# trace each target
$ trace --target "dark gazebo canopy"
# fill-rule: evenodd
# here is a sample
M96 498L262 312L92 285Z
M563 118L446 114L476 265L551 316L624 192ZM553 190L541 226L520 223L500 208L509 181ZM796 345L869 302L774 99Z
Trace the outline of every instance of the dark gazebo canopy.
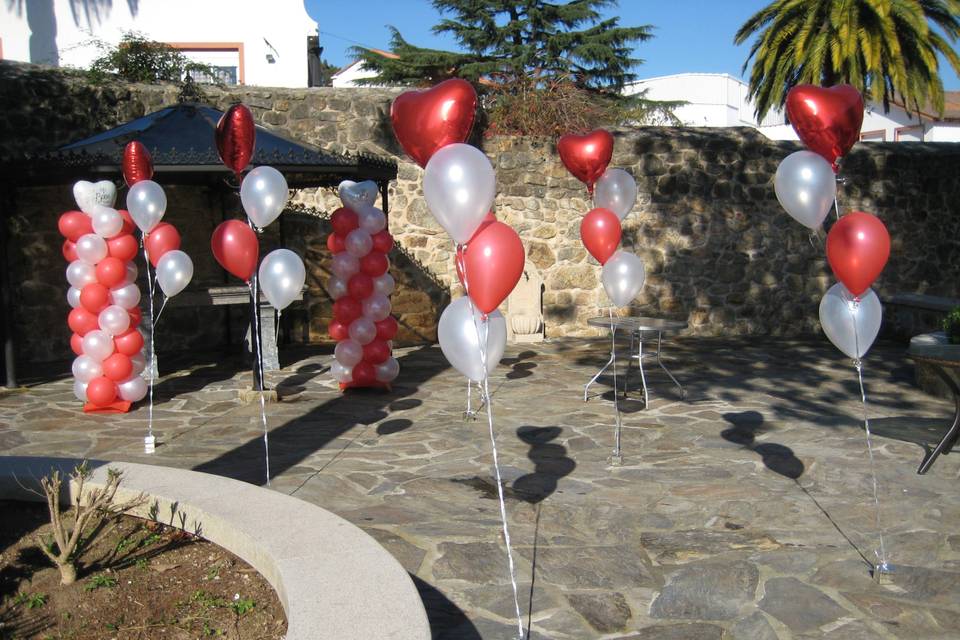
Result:
M71 143L51 153L17 159L5 158L20 185L54 184L83 179L120 179L123 154L126 144L135 140L142 143L151 155L158 180L165 184L205 184L222 183L233 175L222 163L215 146L215 128L223 112L205 105L186 103L164 108L99 134ZM335 154L304 143L291 140L257 125L255 154L250 166L270 165L283 173L291 189L334 186L344 179L376 181L384 192L389 181L397 177L397 165L392 160L367 154L351 155Z

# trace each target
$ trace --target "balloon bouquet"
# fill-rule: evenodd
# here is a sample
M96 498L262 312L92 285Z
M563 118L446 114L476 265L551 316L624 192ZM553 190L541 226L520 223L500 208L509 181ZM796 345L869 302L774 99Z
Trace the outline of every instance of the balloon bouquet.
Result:
M332 232L326 240L332 255L332 274L326 288L335 301L333 306L334 316L329 325L329 333L337 342L331 373L343 389L353 387L389 386L399 373L399 363L391 354L391 341L398 331L398 324L391 314L390 296L396 284L389 272L388 254L395 243L388 230L385 213L374 206L378 193L377 184L371 181L360 182L344 181L339 185L339 193L344 206L336 210L331 217Z
M482 151L465 143L473 124L478 97L472 85L462 79L450 79L428 90L406 92L395 98L391 108L391 118L396 138L408 155L424 168L423 191L429 211L454 240L457 271L467 295L452 302L442 313L438 326L438 338L441 349L451 365L470 380L480 384L486 407L503 529L510 572L519 637L523 637L523 627L494 430L488 378L502 357L506 341L506 323L497 308L515 287L523 272L525 252L519 237L511 227L495 219L491 212L496 194L496 180L493 165Z
M792 153L780 163L775 176L775 189L778 200L790 216L817 233L832 208L836 208L837 220L825 237L827 260L838 282L824 294L819 307L820 323L827 337L839 350L852 359L858 375L864 414L864 423L873 479L873 489L880 546L875 576L889 571L881 524L877 482L862 372L862 360L878 335L882 320L882 308L878 297L870 287L883 270L890 253L890 236L882 220L868 213L855 211L841 216L836 189L841 159L859 138L864 108L862 97L854 87L847 85L824 88L808 85L798 85L789 91L786 102L787 114L800 139L810 150Z

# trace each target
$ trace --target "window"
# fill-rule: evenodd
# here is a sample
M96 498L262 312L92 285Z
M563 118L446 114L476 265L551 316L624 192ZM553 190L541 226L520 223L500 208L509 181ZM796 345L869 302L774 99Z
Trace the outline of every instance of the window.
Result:
M924 129L923 125L915 125L895 129L894 135L896 141L923 141L924 137Z
M867 142L881 142L886 140L886 130L875 130L873 131L867 131L861 132L860 137L860 141Z
M209 74L193 71L191 75L195 81L199 83L220 81L226 84L244 84L244 43L167 43L172 47L180 51L184 56L193 61L213 67L216 71L216 79Z

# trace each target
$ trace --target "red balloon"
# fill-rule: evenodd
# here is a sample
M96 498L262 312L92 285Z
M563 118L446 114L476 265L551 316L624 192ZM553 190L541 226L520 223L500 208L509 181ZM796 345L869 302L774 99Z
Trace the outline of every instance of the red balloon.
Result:
M330 322L328 329L329 335L338 342L344 340L349 339L348 325L347 325L335 319Z
M373 241L372 249L376 251L379 251L386 254L394 247L394 240L391 234L385 229L371 236Z
M170 251L179 249L181 245L181 236L175 227L169 223L161 222L144 238L144 246L148 253L151 264L155 267L162 256L166 253Z
M211 239L211 248L217 261L230 273L244 281L249 281L257 265L259 253L259 244L256 235L248 225L238 220L231 220L221 223L215 230Z
M524 248L519 237L511 227L501 222L493 222L472 236L463 253L463 267L467 282L467 293L482 313L490 313L498 307L514 288L522 275L525 257Z
M139 325L142 319L142 313L139 307L137 307L128 310L128 314L131 319L130 326L135 327Z
M117 386L115 382L105 376L100 376L90 381L87 387L87 398L94 406L103 407L109 405L117 398Z
M91 313L82 307L78 307L71 310L68 316L68 326L73 332L81 336L85 336L88 332L99 328L98 320L98 316Z
M75 242L82 236L89 233L93 233L92 222L90 216L78 211L70 211L61 215L58 221L58 228L61 234L70 241Z
M351 322L362 315L362 303L351 297L345 296L336 301L333 306L333 312L335 320L348 327Z
M115 287L120 285L124 280L126 276L126 267L124 261L114 257L108 256L96 264L96 277L98 282L107 287Z
M153 173L153 165L151 156L144 145L138 141L131 141L125 146L122 165L122 171L124 179L129 188L138 182L152 179Z
M406 153L423 168L435 152L448 144L464 142L468 137L474 121L477 103L477 95L472 85L465 80L454 78L442 82L430 89L422 91L407 91L393 100L390 116L395 136Z
M379 364L387 360L390 356L390 349L386 341L379 339L375 339L363 347L363 360L372 364Z
M72 333L70 340L70 345L73 352L78 356L83 355L82 337L76 333Z
M359 263L361 272L373 278L382 275L387 272L389 265L389 261L384 253L377 251L372 251L366 255L359 259Z
M62 253L64 257L67 262L72 262L78 259L78 255L76 249L76 245L73 241L69 240L64 240L62 247Z
M788 92L786 100L786 109L789 120L800 139L809 149L822 156L833 165L834 171L838 170L837 161L847 153L858 140L864 115L864 101L858 90L848 84L825 88L809 85L797 85Z
M327 248L331 254L336 254L345 251L345 242L344 237L336 233L330 233L327 238Z
M853 296L858 296L867 290L882 271L890 255L890 239L887 229L880 219L868 213L857 211L843 216L829 231L826 242L827 259L835 276L848 290Z
M127 331L119 335L114 337L115 352L128 356L136 355L143 348L144 340L142 335L136 328L132 328Z
M137 255L139 248L137 241L130 233L125 234L120 234L108 240L107 241L108 255L125 262L132 261Z
M376 381L376 372L374 366L369 362L361 361L352 369L352 380L355 385L362 386L370 385Z
M395 337L399 328L397 320L392 316L388 316L386 319L374 322L377 330L377 339L385 341L389 341Z
M114 353L102 361L102 371L104 376L116 382L124 381L132 375L133 367L129 356L121 353Z
M585 215L580 226L580 235L585 246L592 256L599 261L601 265L605 263L617 249L621 239L621 225L618 217L612 212L604 208L596 208Z
M586 135L578 135L568 134L560 137L557 147L561 160L570 173L587 185L589 193L593 194L593 184L602 176L611 160L614 142L612 135L607 130L597 129Z
M123 219L122 227L120 233L113 237L118 237L125 234L132 234L137 227L131 216L127 210L119 209L117 211Z
M357 273L350 278L348 282L348 287L349 295L355 299L361 301L369 296L373 292L374 286L373 279L369 276L363 273Z
M253 116L249 109L241 104L235 104L226 111L217 124L215 137L217 149L223 164L236 174L240 174L248 165L253 157L255 145L255 128Z
M86 285L81 289L80 296L80 303L83 308L93 314L98 314L110 304L110 292L107 286L99 283L91 283Z
M352 210L345 207L341 207L334 212L331 216L331 226L336 234L344 238L353 230L359 228L359 219L357 214Z
M458 278L461 284L465 287L464 283L463 264L463 253L465 249L465 245L458 245L456 249L455 258L455 267ZM493 212L491 211L485 216L473 237L475 237L480 231L484 229L492 222L496 222L497 220Z

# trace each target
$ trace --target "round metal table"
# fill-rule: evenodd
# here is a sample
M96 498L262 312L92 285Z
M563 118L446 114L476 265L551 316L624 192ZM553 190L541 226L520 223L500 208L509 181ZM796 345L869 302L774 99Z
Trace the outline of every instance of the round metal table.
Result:
M916 362L929 365L946 384L952 393L955 405L955 411L952 423L943 437L933 450L926 454L918 469L917 474L925 474L941 454L946 455L950 452L960 436L960 390L955 379L948 370L960 373L960 344L950 344L943 331L916 336L911 339L907 355Z

